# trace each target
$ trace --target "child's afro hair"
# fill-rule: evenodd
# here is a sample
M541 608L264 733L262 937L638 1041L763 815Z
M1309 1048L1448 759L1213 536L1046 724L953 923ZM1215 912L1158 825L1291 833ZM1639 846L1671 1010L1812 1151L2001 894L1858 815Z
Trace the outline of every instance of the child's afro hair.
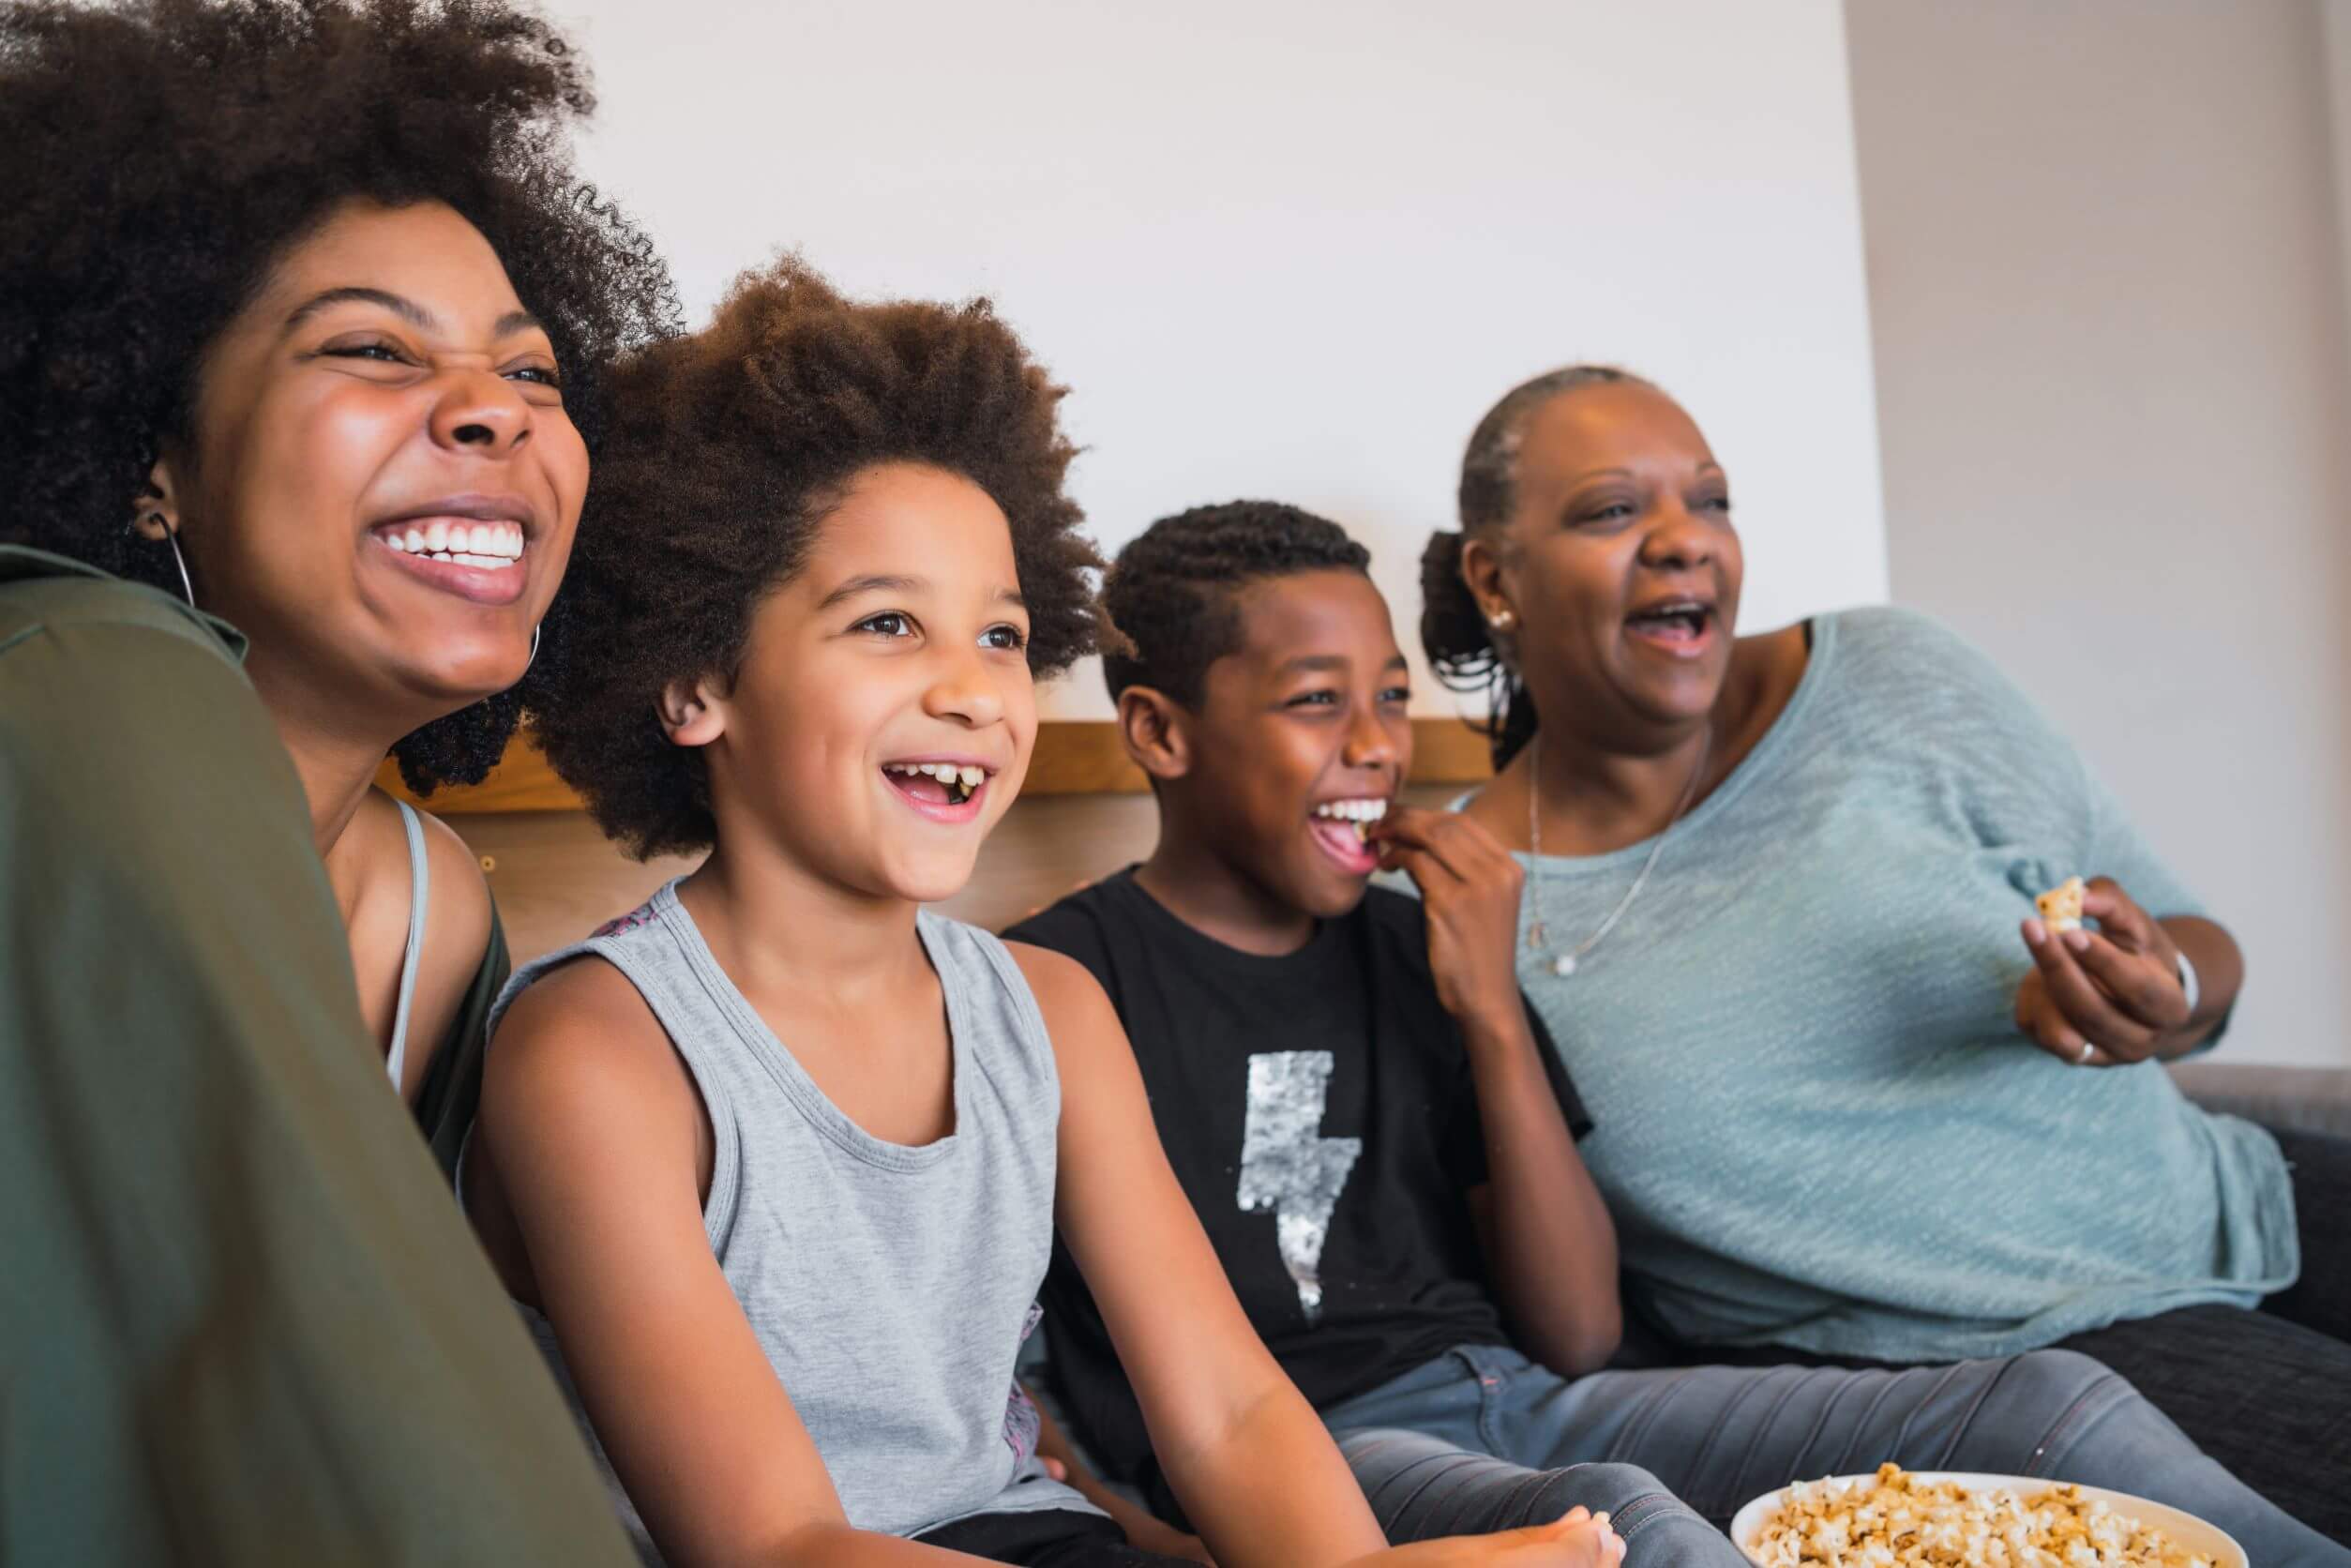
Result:
M707 847L716 833L701 750L671 744L656 717L657 700L670 683L736 675L758 603L802 565L823 520L859 472L894 460L929 465L968 477L1005 513L1031 627L1027 662L1037 675L1055 674L1095 647L1093 574L1101 565L1063 484L1076 450L1057 424L1064 388L1053 383L988 303L851 302L794 258L738 278L707 330L653 347L615 371L615 419L594 476L575 553L528 692L542 743L558 774L580 792L602 830L640 857Z
M345 201L446 203L481 229L501 258L522 302L544 323L565 373L566 409L594 451L604 414L598 369L617 352L675 330L676 304L667 272L643 234L573 174L566 134L594 106L584 66L557 31L520 4L496 0L139 0L102 7L49 0L7 0L0 12L0 542L32 545L179 594L170 551L130 532L136 501L165 442L189 435L200 358L287 248ZM396 751L412 787L478 780L499 757L520 716L520 698L506 692L408 735Z
M1130 686L1149 686L1188 708L1198 707L1209 666L1239 646L1241 632L1236 593L1254 581L1319 570L1368 572L1370 554L1338 524L1287 504L1262 500L1242 500L1195 508L1157 520L1121 550L1103 585L1103 607L1118 645L1105 652L1105 675L1113 701Z

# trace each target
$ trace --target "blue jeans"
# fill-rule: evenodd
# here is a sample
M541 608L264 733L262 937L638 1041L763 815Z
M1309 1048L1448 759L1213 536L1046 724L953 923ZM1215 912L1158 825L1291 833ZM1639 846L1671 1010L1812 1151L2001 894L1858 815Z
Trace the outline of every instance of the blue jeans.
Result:
M1635 1567L1744 1564L1720 1530L1746 1500L1796 1480L1866 1470L1888 1459L1913 1470L1958 1470L2049 1477L2145 1496L2203 1516L2235 1536L2260 1568L2347 1568L2351 1554L2261 1499L2200 1451L2125 1380L2089 1358L2065 1350L1900 1370L1717 1366L1650 1371L1605 1371L1570 1381L1504 1348L1464 1347L1322 1412L1393 1541L1545 1522L1577 1504L1611 1513Z

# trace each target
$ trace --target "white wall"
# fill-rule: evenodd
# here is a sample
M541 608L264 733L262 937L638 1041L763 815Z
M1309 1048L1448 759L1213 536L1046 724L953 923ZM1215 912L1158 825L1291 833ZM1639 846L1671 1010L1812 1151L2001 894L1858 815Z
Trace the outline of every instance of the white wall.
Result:
M1988 649L2060 718L2163 852L2241 938L2253 967L2231 1052L2244 1059L2351 1063L2351 342L2337 204L2342 119L2330 126L2326 40L2317 0L2095 4L2083 0L1857 0L1848 9L1894 596L1942 615ZM2346 90L2344 4L2333 0L2335 91Z
M712 0L554 0L595 61L603 107L588 163L649 225L674 260L698 321L732 272L791 245L853 292L955 297L987 292L1074 392L1067 417L1086 451L1076 482L1100 537L1112 549L1158 515L1199 502L1264 493L1329 512L1370 542L1409 646L1417 611L1417 554L1430 528L1449 524L1460 444L1488 403L1519 378L1575 358L1620 359L1657 377L1690 403L1732 474L1750 541L1750 626L1885 594L1876 433L1842 16L1834 0L1653 0L1636 6L1561 0L1204 0L1153 7L1021 1L754 7ZM1047 700L1065 717L1108 714L1097 677L1086 671ZM1451 700L1424 680L1422 708L1449 712Z
M2346 305L2346 327L2351 327L2351 0L2323 0L2324 29L2331 126L2340 266Z

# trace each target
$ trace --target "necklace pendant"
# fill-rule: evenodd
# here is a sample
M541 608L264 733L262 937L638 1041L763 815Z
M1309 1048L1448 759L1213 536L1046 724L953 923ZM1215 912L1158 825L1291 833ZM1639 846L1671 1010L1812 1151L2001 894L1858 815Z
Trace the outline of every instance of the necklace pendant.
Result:
M1564 978L1571 976L1577 971L1577 959L1574 954L1560 954L1554 960L1552 966L1553 972L1557 976Z

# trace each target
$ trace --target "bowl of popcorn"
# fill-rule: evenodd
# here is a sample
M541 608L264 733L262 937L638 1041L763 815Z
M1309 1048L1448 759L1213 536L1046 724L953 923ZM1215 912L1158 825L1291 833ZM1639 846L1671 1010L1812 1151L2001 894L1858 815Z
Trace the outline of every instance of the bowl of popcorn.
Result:
M2040 1478L1957 1472L1908 1472L1886 1463L1874 1473L1802 1482L1756 1499L1739 1511L1731 1525L1731 1539L1758 1568L2249 1568L2246 1554L2228 1533L2176 1508L2125 1494Z

